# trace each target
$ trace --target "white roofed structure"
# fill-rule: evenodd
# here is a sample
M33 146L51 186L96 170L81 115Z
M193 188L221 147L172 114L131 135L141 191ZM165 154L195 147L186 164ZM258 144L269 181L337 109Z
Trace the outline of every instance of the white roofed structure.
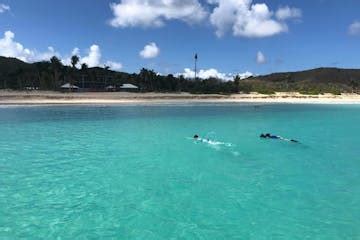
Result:
M135 90L140 88L135 85L131 84L121 84L123 85L119 88L124 89L130 89Z
M79 89L79 87L75 85L71 85L70 83L67 83L63 85L62 84L61 89Z

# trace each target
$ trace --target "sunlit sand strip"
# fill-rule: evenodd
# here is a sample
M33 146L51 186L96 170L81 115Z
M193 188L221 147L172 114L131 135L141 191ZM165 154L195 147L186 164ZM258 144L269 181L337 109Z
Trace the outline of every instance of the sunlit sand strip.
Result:
M176 104L217 103L270 103L313 104L360 104L360 95L354 94L330 95L332 94L314 95L302 95L298 93L277 93L273 95L266 95L254 93L248 94L220 95L216 94L200 95L185 93L119 93L69 93L47 92L24 92L0 91L0 105L53 105L57 104L68 105L79 105L84 104L88 105L97 104L103 105L110 104Z

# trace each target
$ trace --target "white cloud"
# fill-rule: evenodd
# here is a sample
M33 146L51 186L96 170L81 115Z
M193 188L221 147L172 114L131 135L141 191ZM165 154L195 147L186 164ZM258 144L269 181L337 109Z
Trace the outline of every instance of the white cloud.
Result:
M302 17L302 13L301 9L296 8L292 8L288 6L286 6L278 9L275 14L277 19L282 21L285 20L293 18L300 18Z
M197 73L197 77L201 79L216 78L221 79L225 81L231 81L235 78L234 77L238 75L241 79L243 79L254 75L252 73L247 71L248 72L238 74L226 73L222 73L217 70L218 69L211 68L210 69L202 70L204 69L201 70ZM183 73L178 73L174 75L179 76L181 75L185 77L183 78L187 78L190 79L195 77L195 73L192 69L188 68L185 68Z
M71 55L77 55L81 58L78 66L83 63L85 63L90 67L102 66L104 65L101 60L101 51L99 45L92 45L89 50L87 55L83 57L80 56L80 48L74 48L70 54L64 55L68 57L63 57L52 47L48 47L47 51L41 52L35 50L31 50L25 47L20 43L15 41L15 34L10 31L5 31L3 38L0 38L0 56L17 58L25 62L48 61L51 57L56 56L61 59L62 63L66 65L71 65ZM121 63L116 62L112 61L107 61L106 63L110 68L114 70L118 70L122 67Z
M105 65L110 67L110 69L115 70L121 70L123 67L124 66L120 63L112 61L107 61Z
M49 46L47 50L48 51L42 52L37 52L35 49L33 53L34 54L32 58L29 59L30 62L42 61L46 61L50 59L51 57L55 56L59 56L61 55L57 52L55 50L53 47Z
M62 58L61 61L63 65L71 66L72 65L71 62L71 57L75 55L79 56L79 63L75 66L78 68L80 68L82 63L81 64L80 49L76 47L76 48L73 49L70 55L68 55Z
M3 13L7 11L10 11L10 6L0 3L0 13Z
M274 18L274 14L265 3L252 4L252 0L208 0L208 3L216 6L210 16L210 23L215 26L217 36L220 37L227 33L228 31L232 31L234 36L256 38L269 37L284 32L288 32L288 27L284 20L290 17L285 17L284 11L281 7L280 15L284 18L280 20ZM298 14L298 12L291 12L291 14Z
M74 55L79 55L80 53L80 49L76 47L76 48L73 49L71 54Z
M21 60L26 62L30 62L48 60L54 55L58 56L59 54L55 51L53 47L48 47L47 51L41 52L40 52L26 48L20 43L15 41L14 38L15 38L15 34L14 33L10 31L6 31L4 34L3 38L0 39L0 56L10 57L17 58Z
M15 35L14 33L10 31L6 31L4 34L4 36L1 40L0 38L0 53L2 56L11 57L18 57L24 59L26 59L29 54L30 56L30 50L28 49L24 49L24 47L19 43L13 41Z
M88 65L88 67L93 67L100 66L101 55L101 51L99 46L94 44L94 45L91 46L88 52L88 55L82 58L81 58L80 62Z
M254 4L252 0L207 0L207 3L211 5L210 7L205 4L201 4L201 0L120 0L120 2L110 4L114 17L110 22L111 26L124 28L127 27L160 27L165 25L166 21L175 20L184 21L188 23L201 22L199 21L206 19L210 13L210 22L216 29L216 33L219 38L231 30L234 36L256 38L268 37L288 31L288 27L286 20L293 18L302 18L302 13L301 9L291 7L287 6L279 8L276 12L270 10L268 6L264 3L258 3ZM211 13L205 9L213 9Z
M154 58L158 56L160 52L160 50L156 44L157 43L152 42L147 45L146 45L142 51L140 51L139 55L143 58L147 59L152 58Z
M266 63L266 58L264 54L260 51L258 51L257 54L256 58L256 62L259 64L263 64Z
M349 26L349 30L348 30L350 35L360 35L360 21L356 21L354 22Z
M115 27L133 27L137 26L148 27L160 27L165 25L165 21L174 20L180 20L189 23L199 22L208 15L198 0L120 0L120 2L110 4L114 17L110 22L111 25Z
M241 78L239 79L244 79L248 78L252 76L254 76L254 74L248 71L246 71L246 72L238 74L237 75Z
M78 68L83 64L85 63L88 67L100 67L107 66L111 68L109 69L115 70L119 70L123 67L121 63L113 61L106 61L104 64L101 59L102 57L101 49L98 45L94 44L87 51L87 55L82 57L79 48L74 48L71 53L72 54L67 57L63 58L62 63L65 65L71 65L71 56L76 55L80 57L79 62L77 66Z

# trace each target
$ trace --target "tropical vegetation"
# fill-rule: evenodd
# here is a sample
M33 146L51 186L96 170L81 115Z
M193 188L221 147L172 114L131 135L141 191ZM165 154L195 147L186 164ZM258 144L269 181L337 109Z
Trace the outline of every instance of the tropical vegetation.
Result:
M360 70L328 68L323 68L300 72L284 73L277 73L264 76L258 76L242 79L238 76L234 77L233 81L225 81L221 79L214 78L204 79L188 79L181 75L177 76L170 74L165 76L158 74L153 70L143 68L137 73L131 73L113 71L107 66L90 68L85 64L79 65L80 58L74 55L71 59L71 66L66 66L55 56L48 61L32 63L26 63L14 58L10 58L0 57L0 89L29 90L33 89L44 90L52 90L56 91L61 90L61 86L66 83L77 86L84 91L104 91L108 85L119 86L125 83L130 83L139 87L140 91L145 92L186 92L204 94L212 93L229 94L241 92L247 93L254 92L269 94L276 92L285 92L294 91L309 94L331 93L338 94L345 92L360 92Z

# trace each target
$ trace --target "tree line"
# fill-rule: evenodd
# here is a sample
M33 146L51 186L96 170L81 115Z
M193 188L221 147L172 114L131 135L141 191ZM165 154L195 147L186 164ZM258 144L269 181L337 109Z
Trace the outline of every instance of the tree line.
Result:
M360 70L354 69L346 69L324 68L292 73L279 73L262 76L251 77L241 80L238 75L231 81L225 81L216 78L200 79L188 79L183 76L167 75L159 75L153 70L143 68L137 73L128 74L130 73L112 71L108 66L90 68L85 64L79 65L79 57L75 55L71 57L71 66L66 66L55 56L48 61L38 62L30 64L26 63L14 58L10 58L0 57L0 89L28 90L33 89L58 91L63 84L68 83L75 85L86 91L105 91L107 86L119 86L123 84L128 83L138 86L141 92L186 92L202 94L208 94L215 93L224 94L257 92L267 94L271 94L275 92L288 92L293 91L308 94L313 94L330 93L339 94L345 92L360 93Z
M105 91L105 88L110 85L115 86L119 86L125 83L130 83L139 87L140 91L145 92L180 92L203 93L235 93L239 91L237 86L238 80L225 82L223 80L215 78L203 79L188 79L183 76L177 76L170 74L165 76L157 74L154 70L143 68L138 73L128 74L130 73L112 71L108 66L90 68L84 63L78 68L80 58L75 55L71 57L71 66L67 66L62 63L60 59L55 56L48 61L37 62L30 64L22 62L18 59L0 58L0 88L5 89L23 90L28 89L50 90L57 91L64 83L70 83L88 91Z

